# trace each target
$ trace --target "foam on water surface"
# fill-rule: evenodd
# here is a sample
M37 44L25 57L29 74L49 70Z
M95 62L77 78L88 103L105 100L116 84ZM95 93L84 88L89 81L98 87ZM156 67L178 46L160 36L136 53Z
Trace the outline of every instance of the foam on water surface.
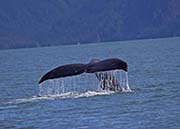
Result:
M88 91L83 93L73 92L68 92L54 95L42 96L35 96L28 98L16 99L6 103L7 104L18 104L27 103L39 101L46 100L53 100L60 99L75 98L89 97L94 96L109 95L114 94L112 93L116 93L112 91ZM7 108L7 106L3 107L0 107L0 109L3 108Z

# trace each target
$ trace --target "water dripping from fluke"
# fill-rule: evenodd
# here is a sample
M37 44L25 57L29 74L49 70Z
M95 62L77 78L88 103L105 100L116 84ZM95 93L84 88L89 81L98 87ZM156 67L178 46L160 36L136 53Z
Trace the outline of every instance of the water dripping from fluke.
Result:
M93 95L97 93L99 94L101 91L101 93L106 92L112 93L117 92L131 92L128 81L128 72L121 70L109 70L111 71L107 71L92 73L84 73L79 75L66 77L64 78L60 78L48 80L40 84L39 85L39 96L60 96L68 94L75 94L77 98L78 94L79 96L86 95L91 96L91 94Z

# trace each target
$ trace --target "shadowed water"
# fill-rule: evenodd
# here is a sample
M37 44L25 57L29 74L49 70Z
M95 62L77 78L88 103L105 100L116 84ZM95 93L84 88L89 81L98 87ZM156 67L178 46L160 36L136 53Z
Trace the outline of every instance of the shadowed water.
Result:
M81 45L68 46L50 47L27 49L9 50L0 51L0 128L5 129L27 128L30 129L41 128L58 129L111 129L109 128L117 129L121 128L134 129L148 129L152 128L157 129L179 129L180 125L180 83L179 79L180 75L180 46L179 48L180 38L169 38L165 39L119 42L113 42L97 44ZM77 81L79 85L74 85L74 88L85 87L86 91L81 93L75 92L66 92L61 94L48 96L39 96L39 87L38 82L41 76L48 71L60 65L71 63L87 63L93 58L105 59L109 57L115 57L120 58L128 62L129 66L128 78L132 92L120 92L116 93L107 91L97 91L86 89L91 83L96 89L98 81L90 77L86 80L85 84L81 84L82 81ZM77 83L75 79L75 84Z

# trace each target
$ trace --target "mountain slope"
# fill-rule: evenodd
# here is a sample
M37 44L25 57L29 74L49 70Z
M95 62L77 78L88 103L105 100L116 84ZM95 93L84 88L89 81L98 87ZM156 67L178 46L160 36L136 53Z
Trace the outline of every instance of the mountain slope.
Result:
M180 36L180 0L150 0L152 1L142 0L135 1L129 0L57 0L38 0L34 1L28 0L20 0L16 1L12 0L0 0L0 49L13 48L18 48L42 46L56 45L67 44L71 44L79 42L83 43L108 41L137 39L148 38L154 38L176 36Z

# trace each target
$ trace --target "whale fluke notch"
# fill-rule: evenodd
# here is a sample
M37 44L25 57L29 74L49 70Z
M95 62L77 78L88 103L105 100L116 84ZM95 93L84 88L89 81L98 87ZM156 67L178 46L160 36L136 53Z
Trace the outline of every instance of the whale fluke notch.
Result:
M104 71L120 69L126 71L128 70L128 66L127 63L117 58L110 58L101 61L97 59L91 61L90 63L86 64L69 64L60 66L50 71L44 75L42 77L39 82L39 84L47 80L52 79L65 77L70 76L78 75L84 73L94 73Z

